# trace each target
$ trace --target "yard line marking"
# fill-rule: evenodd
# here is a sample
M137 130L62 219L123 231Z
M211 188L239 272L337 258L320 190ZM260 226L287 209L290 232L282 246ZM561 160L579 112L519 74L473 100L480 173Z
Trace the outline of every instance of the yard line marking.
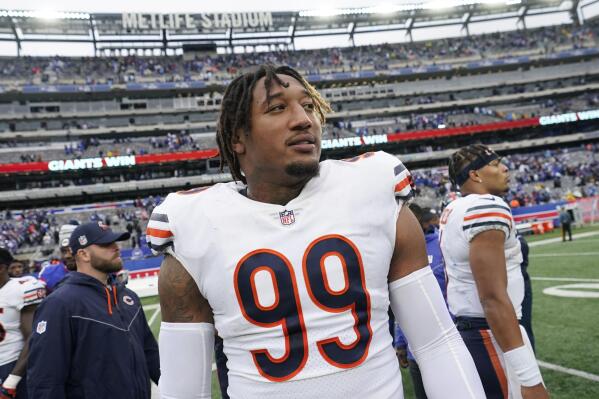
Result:
M148 321L148 325L152 326L157 317L160 313L161 312L160 308L156 308L156 309L153 314Z
M157 308L161 305L158 303L154 304L152 304L143 306L144 310L152 310Z
M599 282L599 279L574 278L562 277L531 277L532 280L551 281L564 281L583 282Z
M580 377L592 381L599 382L599 375L595 375L590 373L578 370L557 365L539 360L538 359L538 363L541 367L556 371L563 373L572 375Z
M212 370L213 372L217 370L217 366L216 363L212 363Z
M561 237L557 237L555 238L547 239L533 242L529 243L529 247L534 247L563 241ZM590 232L575 234L573 234L573 238L582 238L594 236L599 235L599 231L592 231L594 232Z
M531 257L565 257L570 256L568 257L583 256L594 256L599 255L599 252L579 252L577 253L554 253L536 254L532 254L528 256Z

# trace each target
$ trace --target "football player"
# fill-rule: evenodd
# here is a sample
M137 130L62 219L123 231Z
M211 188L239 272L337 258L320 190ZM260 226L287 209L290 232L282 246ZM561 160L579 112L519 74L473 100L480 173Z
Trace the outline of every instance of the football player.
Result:
M320 161L322 125L330 108L316 90L296 71L288 67L263 66L234 80L225 91L216 134L223 163L227 164L236 182L171 194L153 211L146 234L154 252L167 252L160 272L159 291L163 321L160 334L161 371L160 390L164 398L211 397L211 368L215 327L223 342L228 367L229 397L310 398L403 398L401 378L388 324L388 310L390 305L418 361L429 398L484 398L484 393L472 359L450 317L438 285L428 264L422 228L404 203L411 195L411 174L397 158L383 152L366 154L346 161Z
M519 325L524 288L523 276L521 272L522 254L520 244L516 236L516 226L509 207L499 196L507 192L509 185L508 170L497 154L485 146L477 144L462 148L451 156L449 166L450 177L455 185L459 186L462 196L449 204L440 218L441 246L446 265L448 278L447 298L451 313L455 315L458 328L475 361L488 398L548 398L535 356L524 328Z
M69 238L71 234L78 226L74 224L66 224L61 226L59 234L60 247L59 247L61 258L60 262L46 264L41 270L38 277L45 285L48 294L58 287L68 275L69 271L76 271L76 266L75 261L69 245Z
M42 283L33 278L9 278L8 267L14 261L12 256L5 248L0 248L0 378L1 382L0 393L0 399L9 398L27 399L25 375L28 353L28 341L31 334L34 311L45 296L45 289Z

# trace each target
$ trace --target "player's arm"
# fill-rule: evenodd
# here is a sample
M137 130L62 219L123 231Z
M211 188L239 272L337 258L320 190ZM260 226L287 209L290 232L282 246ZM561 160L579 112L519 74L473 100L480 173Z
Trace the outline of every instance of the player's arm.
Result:
M10 398L15 397L17 387L22 378L25 374L27 366L27 362L29 349L29 341L32 329L33 317L37 305L36 304L23 307L20 314L20 329L23 336L24 345L13 369L7 378L3 382L2 386L0 389L0 399L5 397Z
M507 275L504 248L505 232L501 230L488 230L478 234L471 240L469 256L470 264L486 319L498 344L511 366L516 372L523 388L523 394L525 398L541 398L548 397L542 383L540 372L532 350L524 345L517 317L507 291Z
M214 347L214 328L212 311L207 301L201 294L196 283L181 263L174 256L166 255L161 267L158 284L162 319L159 339L161 374L159 385L162 399L189 398L211 398L211 365Z
M485 398L484 391L473 361L450 317L438 283L428 265L428 260L423 232L412 212L405 205L401 210L397 219L395 247L389 271L389 286L391 307L400 326L405 335L420 368L427 396L432 399L440 398L444 399Z

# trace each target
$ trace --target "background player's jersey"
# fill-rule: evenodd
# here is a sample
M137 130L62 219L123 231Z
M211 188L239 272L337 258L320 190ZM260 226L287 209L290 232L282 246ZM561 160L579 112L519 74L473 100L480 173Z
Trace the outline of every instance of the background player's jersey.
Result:
M228 359L230 392L243 386L244 397L269 393L267 382L297 381L324 376L360 366L366 373L374 369L390 390L402 387L388 326L389 295L387 278L395 241L396 220L403 201L411 195L411 177L401 162L389 154L379 152L366 154L348 161L325 161L321 163L319 175L308 182L299 196L284 206L253 201L239 193L241 186L231 183L169 195L153 212L147 231L149 243L155 252L168 251L184 265L213 309L216 330L224 340L224 351Z
M24 278L14 278L9 280L0 290L0 365L4 365L14 361L17 359L23 347L23 337L20 328L20 314L22 309L26 306L40 303L45 296L45 289L43 284L36 279L29 277Z
M455 316L479 317L485 317L470 266L469 257L470 241L478 234L488 230L502 230L505 234L505 255L508 285L507 291L519 319L521 315L521 305L524 293L523 279L520 267L522 256L519 242L516 236L516 226L509 207L501 198L489 194L485 195L469 194L450 203L444 211L440 219L441 247L447 270L447 298L450 310Z

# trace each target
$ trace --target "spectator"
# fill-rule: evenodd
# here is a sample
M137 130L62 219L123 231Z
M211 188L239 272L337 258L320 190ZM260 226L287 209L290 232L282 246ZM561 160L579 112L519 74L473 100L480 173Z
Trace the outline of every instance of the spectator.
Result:
M108 275L122 269L119 247L116 242L128 239L129 233L114 233L107 227L98 223L88 223L75 228L69 242L76 261L77 271L41 305L35 316L36 331L31 340L28 387L31 396L40 399L60 397L70 399L87 397L90 391L99 397L126 399L150 398L150 379L157 383L160 375L157 344L147 324L138 296L123 285L108 285Z

